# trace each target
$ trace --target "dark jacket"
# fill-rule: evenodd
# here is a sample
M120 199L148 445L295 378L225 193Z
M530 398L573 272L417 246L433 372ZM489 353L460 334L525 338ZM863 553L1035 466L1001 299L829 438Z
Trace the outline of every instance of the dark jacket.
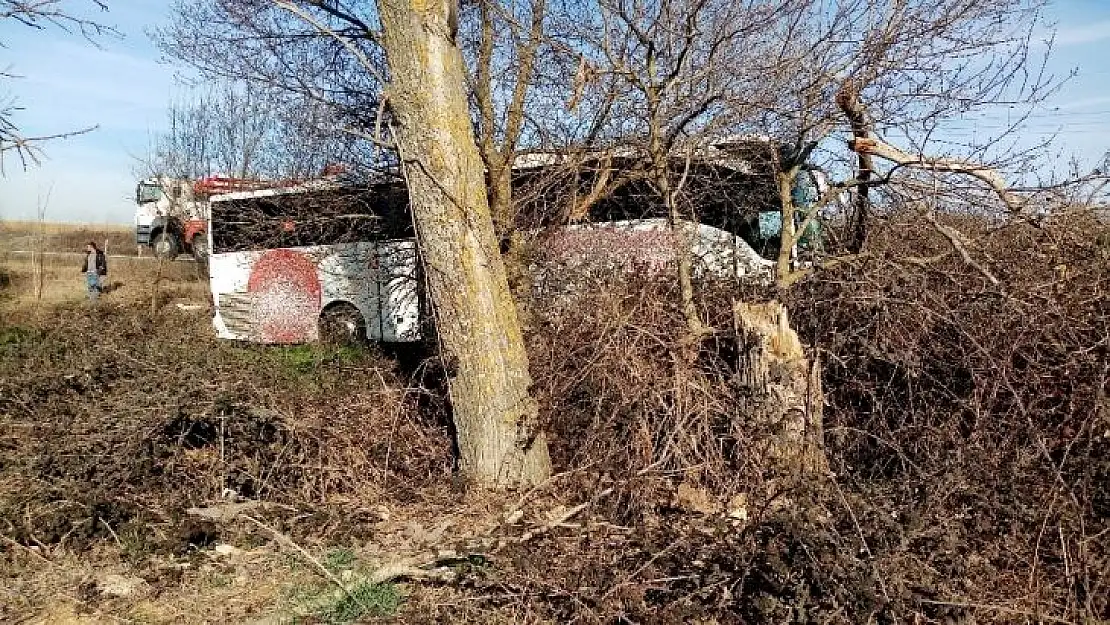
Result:
M104 252L100 250L96 250L96 264L97 274L100 276L107 276L107 269L106 256ZM87 262L88 254L84 253L82 256L82 261L80 269L81 273L87 273Z

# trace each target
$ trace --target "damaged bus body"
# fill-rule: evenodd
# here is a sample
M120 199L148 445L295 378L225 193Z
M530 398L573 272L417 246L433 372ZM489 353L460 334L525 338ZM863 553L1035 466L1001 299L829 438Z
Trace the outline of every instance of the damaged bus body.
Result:
M428 310L406 190L400 178L384 176L371 182L330 178L282 188L247 191L213 197L210 206L210 281L215 312L213 322L219 338L284 345L322 340L342 342L413 342L423 340ZM579 211L575 194L596 184L602 166L617 169L635 164L586 158L571 166L562 156L518 165L513 179L520 196L517 231L532 233L532 273L539 297L573 294L575 277L581 269L619 275L670 276L681 254L692 254L695 277L706 280L769 282L773 277L781 220L771 143L760 139L695 162L684 200L698 221L668 219L650 187L642 179L619 186Z
M304 343L322 340L346 343L367 340L386 342L413 342L421 340L421 323L424 297L412 228L403 187L391 182L354 185L323 181L290 187L228 194L212 198L210 226L211 250L209 274L215 312L213 322L219 338L274 344Z
M582 270L656 276L673 275L680 255L689 254L695 278L764 282L773 280L781 243L783 209L777 180L787 147L777 144L766 137L744 137L719 142L699 152L696 159L674 163L683 181L676 196L680 218L672 219L651 182L643 175L625 175L643 169L643 155L635 153L577 154L531 153L517 169L513 196L521 197L520 229L542 232L537 243L537 283L564 281L564 273ZM824 174L814 167L801 167L791 184L795 227L802 225L809 211L829 189ZM822 252L821 221L811 221L790 251L793 264L809 263ZM608 186L604 194L595 191Z

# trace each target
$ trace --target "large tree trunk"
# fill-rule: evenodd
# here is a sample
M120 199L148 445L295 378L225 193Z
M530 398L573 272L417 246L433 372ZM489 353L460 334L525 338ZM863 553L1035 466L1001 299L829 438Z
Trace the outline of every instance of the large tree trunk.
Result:
M425 261L430 293L437 315L437 327L448 371L463 474L480 483L499 487L540 483L551 474L546 440L537 423L537 407L529 392L528 362L517 317L494 234L483 170L467 107L463 58L454 40L457 6L450 0L378 0L391 81L387 92L400 127L398 138L408 180L410 200Z

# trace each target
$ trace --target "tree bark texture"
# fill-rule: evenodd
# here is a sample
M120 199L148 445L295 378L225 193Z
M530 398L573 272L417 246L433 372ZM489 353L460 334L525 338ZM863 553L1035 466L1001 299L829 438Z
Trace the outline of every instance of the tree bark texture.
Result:
M781 222L780 243L776 261L776 269L775 273L776 283L781 289L790 286L794 277L793 252L797 237L797 230L795 222L796 212L792 194L794 177L797 172L796 167L786 171L780 171L776 173L776 182L781 208Z
M741 347L738 367L741 377L741 384L749 390L751 399L750 413L755 421L771 434L759 442L763 446L759 453L764 466L775 474L790 479L804 479L821 477L827 474L828 468L823 442L823 399L819 366L805 357L802 345L795 331L790 327L786 309L777 301L762 303L734 302L735 330Z
M452 20L458 6L450 0L378 0L390 75L388 95L399 126L397 132L408 183L411 205L422 250L444 359L447 364L462 472L478 483L495 486L524 486L544 481L551 470L546 440L537 423L537 405L531 397L528 363L516 310L508 288L505 269L497 247L481 160L468 110L463 59L454 39Z

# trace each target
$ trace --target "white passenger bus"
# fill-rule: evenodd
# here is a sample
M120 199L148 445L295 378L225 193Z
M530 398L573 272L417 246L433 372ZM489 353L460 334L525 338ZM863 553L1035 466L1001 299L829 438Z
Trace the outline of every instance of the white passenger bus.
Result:
M351 341L414 342L420 340L424 294L419 275L419 264L403 186L394 183L343 185L331 182L318 182L290 187L227 194L211 198L210 255L209 277L215 312L213 322L219 338L274 344L304 343L320 340Z
M414 342L423 340L428 310L405 186L398 178L359 184L327 179L281 188L237 192L213 197L210 202L209 267L215 330L220 338L276 344L334 341ZM551 183L543 166L516 172L523 189L528 191L528 176L538 174L538 188L521 196L533 198L538 224L522 220L521 230L537 234L531 268L539 297L563 297L575 291L580 269L614 275L646 275L662 279L672 276L682 254L691 254L695 278L766 283L773 279L782 221L772 157L761 159L740 152L736 162L705 161L698 178L704 188L686 189L700 219L670 223L654 192L641 181L627 184L594 204L581 223L568 225L562 206L568 189L582 188L583 180L576 171L570 180ZM821 233L812 226L808 252L819 252ZM796 205L804 208L816 192L797 193ZM775 146L759 140L753 149L761 154ZM820 191L821 180L813 175L810 186Z

